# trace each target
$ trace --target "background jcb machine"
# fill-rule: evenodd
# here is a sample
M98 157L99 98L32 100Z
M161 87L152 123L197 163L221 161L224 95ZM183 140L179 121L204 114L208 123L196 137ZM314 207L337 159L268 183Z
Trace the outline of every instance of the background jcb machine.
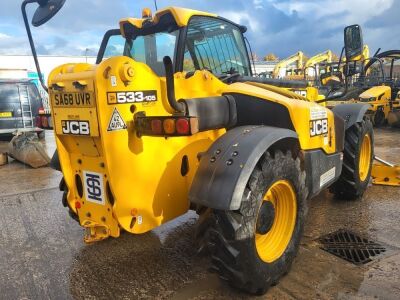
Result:
M144 233L195 208L200 215L197 235L200 247L207 247L212 254L212 268L233 286L251 293L262 294L288 271L299 246L307 210L307 199L328 187L338 197L348 199L362 197L370 178L374 139L372 125L364 116L367 106L360 104L338 106L332 111L312 102L290 98L292 93L254 81L243 36L245 28L213 14L170 6L153 14L146 8L142 18L121 19L119 28L106 32L96 64L68 64L57 67L51 73L48 80L60 164L64 177L61 186L64 191L63 202L87 232L84 240L91 242L119 236L121 230L137 234ZM38 25L49 19L62 6L63 0L41 1L32 23ZM354 55L359 51L359 44L353 43L348 50Z
M303 52L299 51L294 54L284 59L277 63L272 72L272 77L275 78L280 78L297 79L302 78L302 74L305 62L307 60Z
M381 126L387 122L392 126L400 126L400 100L399 96L400 86L400 69L399 65L400 57L400 50L387 50L389 51L379 52L375 54L374 58L367 62L365 69L368 74L365 78L367 82L371 81L375 86L367 90L360 95L359 101L369 103L371 107L368 112L372 117L375 126Z
M319 53L308 59L304 66L303 75L304 73L304 78L310 80L318 78L318 74L320 73L319 66L322 64L328 64L332 63L333 59L333 54L331 50L326 50L325 52Z

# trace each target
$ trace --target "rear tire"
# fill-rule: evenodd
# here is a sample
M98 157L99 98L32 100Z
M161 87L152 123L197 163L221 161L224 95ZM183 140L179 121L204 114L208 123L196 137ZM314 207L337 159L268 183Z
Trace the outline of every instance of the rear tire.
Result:
M66 185L64 177L63 177L60 182L59 185L59 190L63 192L62 201L62 205L68 209L68 213L71 218L80 224L78 215L71 209L68 203L67 196L68 198L68 190L69 192L67 185Z
M365 117L364 120L353 125L345 132L345 143L343 159L342 172L338 180L331 186L330 190L338 199L353 200L361 197L367 188L371 176L372 162L374 155L374 136L372 122ZM363 146L369 148L369 152L365 147L363 151ZM369 146L367 140L369 140Z
M278 150L274 154L266 153L257 164L252 173L243 194L240 209L236 211L213 210L212 214L213 222L206 232L203 241L208 242L208 248L212 255L212 270L232 286L253 294L264 294L270 286L277 284L278 280L288 272L298 249L303 230L306 211L306 198L308 194L305 182L306 176L305 171L301 171L299 158L294 159L290 150L285 154ZM273 203L273 213L265 213L264 206Z

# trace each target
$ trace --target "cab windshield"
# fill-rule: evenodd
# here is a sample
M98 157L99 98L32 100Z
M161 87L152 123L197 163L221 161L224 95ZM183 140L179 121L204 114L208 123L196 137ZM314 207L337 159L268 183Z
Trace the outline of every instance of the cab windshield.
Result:
M110 57L124 55L132 58L136 61L146 63L158 76L164 76L165 73L163 63L163 56L170 56L172 60L174 57L175 47L179 31L176 30L172 32L160 32L143 36L138 35L135 39L126 39L120 35L111 36L104 53L103 60Z
M165 76L163 58L168 55L173 61L176 71L194 72L196 70L208 70L218 77L223 77L232 74L237 74L246 76L251 75L250 65L242 34L237 26L227 21L217 18L196 16L191 18L187 27L178 27L173 19L163 24L158 24L141 29L131 27L125 30L126 38L122 37L119 30L111 30L105 37L99 52L97 63L109 57L122 55L130 57L136 61L145 63L159 76ZM178 40L184 35L184 41Z

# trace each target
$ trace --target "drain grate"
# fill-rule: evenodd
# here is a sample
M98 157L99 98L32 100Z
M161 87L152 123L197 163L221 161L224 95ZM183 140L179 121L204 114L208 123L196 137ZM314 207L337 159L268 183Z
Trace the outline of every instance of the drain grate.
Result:
M344 229L340 229L340 230L326 235L319 238L318 241L322 244L321 249L350 262L357 265L365 264L371 261L379 255L386 252L386 248L383 246L377 243L361 237L355 233Z

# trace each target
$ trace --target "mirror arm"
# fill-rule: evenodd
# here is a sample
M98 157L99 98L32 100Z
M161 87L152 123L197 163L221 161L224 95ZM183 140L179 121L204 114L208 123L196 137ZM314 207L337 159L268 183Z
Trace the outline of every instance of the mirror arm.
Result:
M257 73L256 72L254 60L253 54L252 50L251 45L248 40L245 36L243 36L244 40L248 47L250 52L250 62L249 60L250 66L250 72L251 76L253 75L252 68L254 69L254 73ZM255 75L257 74L253 74Z
M38 0L24 0L22 4L21 5L21 9L24 21L25 26L29 41L31 50L34 60L37 72L38 72L39 79L42 86L46 91L47 93L48 89L46 85L45 85L43 77L41 72L36 50L33 40L28 20L27 18L26 9L27 4L34 3L38 2L36 1Z

